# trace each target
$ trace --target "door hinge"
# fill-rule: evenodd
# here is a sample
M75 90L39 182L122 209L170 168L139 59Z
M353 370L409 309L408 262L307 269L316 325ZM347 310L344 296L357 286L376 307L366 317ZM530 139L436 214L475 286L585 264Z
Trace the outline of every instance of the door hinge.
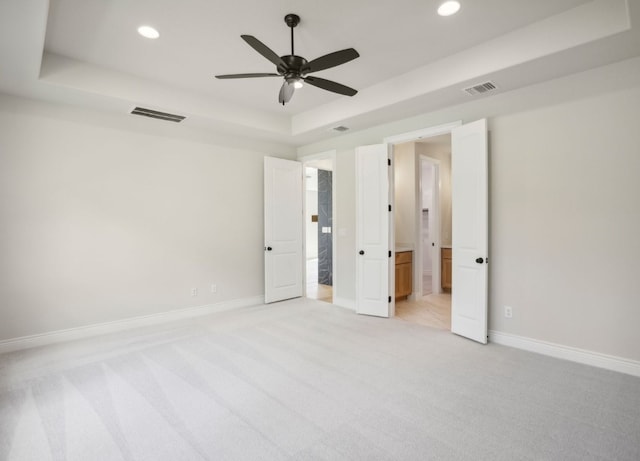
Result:
M390 295L388 298L388 302L391 303L392 302L392 298Z
M392 252L390 249L388 252L388 256L391 257L392 257Z
M391 159L387 159L388 161L388 166L391 166Z
M391 212L392 211L392 207L389 203L388 207L388 211Z

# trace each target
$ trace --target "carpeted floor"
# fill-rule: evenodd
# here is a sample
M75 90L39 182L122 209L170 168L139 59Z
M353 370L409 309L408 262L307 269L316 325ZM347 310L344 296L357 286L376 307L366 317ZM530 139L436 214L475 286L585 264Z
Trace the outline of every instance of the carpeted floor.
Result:
M180 322L8 354L0 355L0 460L156 460L525 460L640 460L640 379L496 345L482 346L446 332L403 321L359 316L350 311L311 300L298 300L246 308Z

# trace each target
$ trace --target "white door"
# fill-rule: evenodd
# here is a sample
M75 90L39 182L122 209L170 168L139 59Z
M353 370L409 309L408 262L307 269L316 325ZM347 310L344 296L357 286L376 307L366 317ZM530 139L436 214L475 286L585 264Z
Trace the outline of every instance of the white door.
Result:
M389 298L395 272L389 270L391 259L389 255L390 245L390 209L388 151L387 144L360 147L356 148L356 253L356 313L389 318L393 306Z
M486 118L452 130L452 320L451 332L487 344L488 239L488 151Z
M264 158L264 195L265 243L264 247L265 255L265 303L269 303L302 296L303 292L302 278L303 274L302 212L302 164L299 162L269 157Z

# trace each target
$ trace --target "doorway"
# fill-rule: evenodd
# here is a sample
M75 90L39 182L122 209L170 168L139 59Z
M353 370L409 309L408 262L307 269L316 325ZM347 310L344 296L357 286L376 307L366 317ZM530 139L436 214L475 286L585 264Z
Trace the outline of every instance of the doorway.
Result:
M331 154L321 155L311 158L303 159L305 192L304 199L305 257L305 291L306 297L329 303L333 302L335 277L334 268L334 227L335 229L333 200L334 194L334 156Z
M452 215L450 235L454 244L448 253L441 248L442 261L446 257L451 268L452 295L450 304L451 332L483 344L487 344L488 320L488 242L488 128L486 118L465 124L458 122L386 138L383 144L360 146L355 149L356 183L356 245L358 254L356 268L356 312L360 314L387 317L395 315L398 292L413 301L422 291L422 258L414 256L422 254L422 242L416 229L421 227L421 203L416 185L420 183L415 152L418 141L445 133L451 135L451 171L456 171L456 181L451 183L451 202L455 201ZM404 182L400 176L400 155L398 150L402 145L412 143L413 150L409 149L407 173ZM409 279L414 281L413 286L405 287L406 268L398 265L410 265L414 270ZM400 186L407 192L408 201L394 200L394 195L400 196ZM407 225L398 225L398 219L407 218ZM395 288L397 296L390 296ZM404 275L396 280L395 274Z
M396 213L394 217L396 254L408 250L412 251L413 285L411 294L404 299L397 298L395 309L396 316L411 322L445 330L451 330L451 305L450 264L444 260L451 252L452 205L451 196L451 133L445 133L394 145L394 205Z

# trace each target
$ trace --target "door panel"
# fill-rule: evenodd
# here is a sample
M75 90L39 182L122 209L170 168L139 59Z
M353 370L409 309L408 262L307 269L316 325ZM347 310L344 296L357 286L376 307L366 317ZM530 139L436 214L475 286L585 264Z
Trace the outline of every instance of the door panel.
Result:
M270 157L265 157L264 164L264 196L265 242L265 304L291 298L303 296L302 286L303 262L302 241L302 164L298 162Z
M385 266L386 261L380 261L379 259L367 258L363 258L362 267L363 273L363 277L365 280L378 281L383 280L385 271L384 264ZM384 295L382 287L379 283L364 283L363 288L362 297L365 302L376 302Z
M488 239L488 153L486 120L483 119L452 130L452 280L452 332L482 343L487 343Z
M356 311L360 314L389 317L390 313L389 296L391 282L394 276L389 272L390 260L388 253L390 248L389 233L390 213L388 208L390 203L389 190L389 174L387 144L364 146L356 149L356 248L357 253L356 276Z

